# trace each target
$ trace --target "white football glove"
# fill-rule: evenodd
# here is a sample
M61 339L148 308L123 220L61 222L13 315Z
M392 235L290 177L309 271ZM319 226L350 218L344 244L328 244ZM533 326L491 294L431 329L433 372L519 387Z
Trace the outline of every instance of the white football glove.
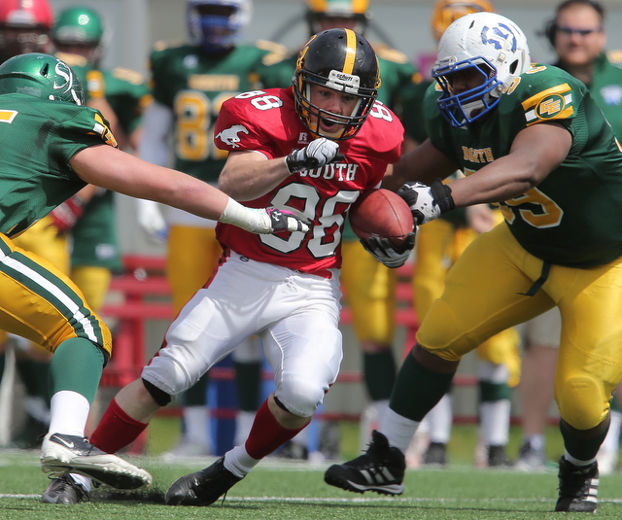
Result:
M272 207L264 208L249 208L239 203L230 197L222 214L218 220L221 222L235 225L250 232L260 234L267 234L282 231L287 231L291 232L300 231L305 233L309 230L309 226L305 218L289 211Z
M145 199L136 199L137 209L137 216L138 222L141 228L152 241L159 243L165 242L168 234L168 225L157 202Z
M449 211L455 207L453 199L451 195L451 188L437 179L430 186L417 182L411 183L407 183L400 187L397 192L406 202L410 208L416 225L420 225L437 218L443 213Z
M290 172L293 173L309 169L314 169L325 165L337 158L342 156L338 155L340 145L336 142L322 137L314 140L303 148L294 150L286 157L286 163Z
M360 241L364 248L374 256L379 261L389 268L394 268L401 267L409 257L415 244L416 226L414 231L410 233L403 247L398 250L394 248L389 239L373 236L365 240L361 239Z

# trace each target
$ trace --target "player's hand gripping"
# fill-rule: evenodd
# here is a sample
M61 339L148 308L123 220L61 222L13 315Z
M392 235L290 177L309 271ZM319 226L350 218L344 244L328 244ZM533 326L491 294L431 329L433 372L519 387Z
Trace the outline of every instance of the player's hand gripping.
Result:
M78 196L75 195L52 210L50 214L53 226L56 228L59 235L67 232L73 228L83 213L85 204Z
M314 140L303 148L294 150L286 157L286 163L290 172L293 173L309 169L314 169L325 165L342 156L338 154L339 150L339 146L337 142L322 137Z
M369 252L379 261L389 268L394 268L401 267L409 257L414 246L416 233L416 226L413 231L409 234L402 247L395 249L389 239L377 237L373 236L366 240L361 240L362 246Z
M453 199L451 195L451 188L437 179L430 186L417 182L407 183L400 187L397 192L406 202L410 208L416 225L420 225L437 218L443 213L449 211L455 207Z
M283 231L287 231L291 232L300 231L305 233L310 230L307 219L292 212L287 210L272 207L256 209L246 207L234 200L230 198L219 220L221 222L235 225L253 233L263 234Z

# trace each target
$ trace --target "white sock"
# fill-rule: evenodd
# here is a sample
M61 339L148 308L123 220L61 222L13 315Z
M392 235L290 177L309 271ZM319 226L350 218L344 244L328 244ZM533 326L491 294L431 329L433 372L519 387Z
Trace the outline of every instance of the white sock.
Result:
M482 434L482 438L487 446L494 445L507 445L509 438L509 429L511 402L507 399L501 399L503 400L484 402L480 404L480 414L481 420L480 427Z
M73 391L64 390L56 393L52 396L50 403L50 420L49 433L61 433L71 435L84 436L86 426L90 409L90 402L82 395Z
M208 408L204 405L198 405L194 406L188 406L183 408L183 415L185 427L185 439L192 443L209 447L210 443L208 428Z
M622 412L612 410L610 413L610 425L606 436L600 448L613 453L619 453L620 438L620 434L622 422Z
M242 478L247 474L258 464L259 460L251 457L247 452L244 446L236 446L226 453L224 459L224 467L236 476Z
M376 419L380 424L382 421L384 416L389 408L389 400L388 399L384 400L373 401L371 404L374 406L376 413Z
M523 438L527 442L528 442L531 448L537 451L543 450L545 446L545 440L544 435L540 434L534 435L529 435Z
M597 458L593 458L586 461L577 459L573 457L566 451L565 452L563 456L567 461L576 466L581 466L579 467L587 466L593 463L596 459Z
M445 394L437 404L426 415L426 419L429 423L429 441L437 443L448 444L450 439L453 416L452 413L452 409L451 398L449 394Z
M236 419L236 430L234 442L234 445L243 445L247 438L251 430L255 417L255 412L252 412L239 410Z
M380 425L380 432L386 436L390 445L396 447L405 453L416 430L419 422L407 418L400 415L388 408Z

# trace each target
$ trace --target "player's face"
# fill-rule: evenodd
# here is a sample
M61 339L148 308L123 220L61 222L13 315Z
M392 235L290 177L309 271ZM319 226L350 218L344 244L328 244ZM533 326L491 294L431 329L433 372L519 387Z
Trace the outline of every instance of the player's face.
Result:
M481 71L474 67L470 67L447 75L446 77L452 94L456 95L478 87L486 80Z
M96 47L90 44L80 44L76 43L74 44L70 44L56 45L56 49L60 52L78 55L83 57L90 62L93 58L95 53Z
M50 41L48 35L40 30L32 28L3 27L1 30L1 37L0 54L2 61L19 54L35 52L43 52L45 53L50 51Z
M311 85L310 90L310 94L311 102L320 109L332 113L330 119L324 116L320 116L319 128L321 129L324 135L329 134L341 135L343 129L343 125L347 123L345 117L340 121L339 115L349 116L354 112L359 100L357 96L337 91L318 85ZM317 123L317 116L311 116L311 126L314 127Z
M318 24L319 32L335 28L341 28L356 29L357 24L356 20L350 17L324 16L318 19Z
M588 5L574 4L559 12L556 20L555 43L555 49L563 65L570 66L579 66L591 64L596 57L603 52L605 44L605 35L602 25L602 21L596 11Z

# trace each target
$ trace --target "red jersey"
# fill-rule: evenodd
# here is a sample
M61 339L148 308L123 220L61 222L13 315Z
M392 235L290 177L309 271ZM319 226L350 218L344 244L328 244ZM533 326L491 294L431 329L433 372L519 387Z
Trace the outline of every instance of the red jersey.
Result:
M223 246L254 260L271 263L303 272L329 277L328 269L339 268L341 264L341 234L348 209L364 191L376 188L380 183L388 165L399 161L403 137L403 126L392 111L377 101L358 133L353 138L339 142L339 149L346 159L317 168L292 174L279 185L261 197L243 203L249 207L260 208L269 206L294 209L305 215L311 221L310 232L281 233L269 235L256 235L231 225L218 223L217 236ZM294 149L303 148L315 138L297 116L292 89L288 88L246 92L229 99L222 106L214 131L214 140L217 147L231 152L249 150L260 152L270 159L286 156Z

